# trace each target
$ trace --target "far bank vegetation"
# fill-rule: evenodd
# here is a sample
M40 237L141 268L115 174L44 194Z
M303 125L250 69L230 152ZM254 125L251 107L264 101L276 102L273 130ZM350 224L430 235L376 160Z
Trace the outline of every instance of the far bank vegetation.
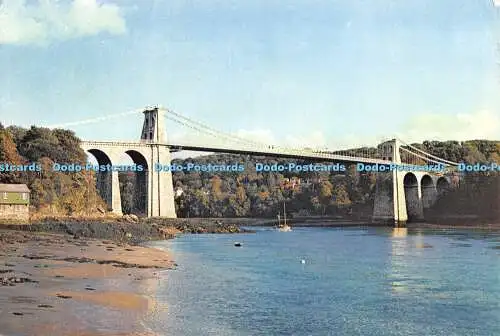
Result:
M204 172L174 172L173 177L174 187L179 191L175 201L178 217L276 217L286 202L287 213L299 216L370 216L375 192L375 173L356 173L355 166L348 166L346 172L325 172L299 173L255 172L255 163L284 164L290 160L261 157L222 154L205 156L173 161L180 164L191 162L198 164L245 164L245 172L208 173ZM61 129L50 129L32 126L28 129L15 126L3 127L0 123L0 163L19 164L39 163L43 167L41 172L22 172L0 173L0 183L26 183L31 190L31 204L36 215L86 216L101 215L108 208L96 189L95 174L89 171L67 173L51 171L53 162L87 164L87 155L79 146L79 140L72 131ZM500 162L500 141L475 140L463 142L451 141L442 142L430 141L414 145L432 154L450 161L474 163ZM138 200L134 173L124 173L120 176L122 207L125 213L142 213L144 204ZM476 174L468 174L469 179L482 178ZM307 164L315 162L299 161L298 164ZM467 199L470 189L462 195Z

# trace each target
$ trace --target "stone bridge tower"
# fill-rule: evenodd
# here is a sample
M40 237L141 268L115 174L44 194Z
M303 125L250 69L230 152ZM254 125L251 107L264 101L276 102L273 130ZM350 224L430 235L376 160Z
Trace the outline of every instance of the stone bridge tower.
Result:
M374 207L373 220L377 222L393 222L397 225L406 222L408 218L403 180L405 173L394 170L387 172L381 172L377 173L376 192ZM397 164L401 164L400 148L401 144L397 139L384 142L378 146L378 154L379 158Z
M147 176L137 175L137 185L147 185L147 192L148 190L147 201L148 217L154 217L159 216L172 218L176 218L172 174L170 171L160 171L155 167L158 165L171 165L171 155L168 147L163 146L166 142L165 112L157 107L144 110L144 119L141 137L141 141L150 145L150 152L148 156L147 169Z
M141 141L146 142L164 144L166 131L165 124L165 112L156 107L150 109L146 109L143 113L144 113L144 119L143 126L141 134Z
M451 178L443 173L404 168L395 170L377 173L376 188L376 193L374 203L373 221L378 222L389 222L393 223L397 226L402 225L408 221L421 221L425 219L425 212L432 207L438 198L449 190ZM400 153L401 144L398 140L394 139L383 143L378 147L379 158L389 163L402 164ZM402 166L418 166L418 164L408 165L408 164Z
M125 154L129 156L136 166L142 166L144 170L134 172L136 177L134 195L136 210L148 217L163 217L176 218L173 186L172 175L170 171L160 171L157 167L171 164L170 150L166 143L165 120L164 111L156 107L144 110L144 118L140 141L136 142L85 141L81 143L81 147L96 158L99 165L118 165ZM120 215L122 211L118 170L111 171L101 171L97 173L97 182L99 191L113 213Z

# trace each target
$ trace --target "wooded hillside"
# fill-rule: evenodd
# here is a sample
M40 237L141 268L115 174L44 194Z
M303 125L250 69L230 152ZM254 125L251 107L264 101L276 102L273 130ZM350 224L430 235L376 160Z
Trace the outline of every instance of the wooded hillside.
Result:
M246 169L242 172L173 172L174 186L183 191L176 201L178 217L275 217L286 202L287 212L297 215L351 215L365 217L371 215L375 190L375 173L357 173L354 166L348 166L346 172L309 172L297 173L255 172L255 163L274 164L284 164L292 161L298 164L315 163L307 161L223 154L203 156L184 160L174 160L173 164L186 164L190 162L198 164L244 164ZM106 208L95 187L95 177L93 172L64 173L51 171L52 162L86 164L87 156L79 146L79 140L72 131L59 129L52 130L33 126L29 129L13 126L5 128L0 123L0 163L20 164L37 163L44 167L41 172L0 172L0 183L26 183L32 191L32 203L38 211L45 213L70 214L95 213L98 208ZM432 154L451 161L474 163L500 162L500 141L473 140L464 142L449 141L444 142L430 141L414 145ZM123 209L125 213L137 212L139 194L134 185L135 177L132 173L124 173L120 178ZM472 193L463 189L461 199L470 199ZM476 198L469 202L479 202Z
M86 215L96 213L98 208L106 210L106 206L98 194L95 185L95 178L92 172L78 172L72 173L56 172L51 169L54 162L63 163L75 163L84 164L88 161L86 155L79 145L80 141L72 131L60 129L51 130L47 128L33 127L26 129L14 126L4 128L0 123L0 163L6 163L16 165L22 165L36 163L42 167L41 171L17 172L0 172L0 183L26 183L31 190L31 203L40 214L68 215Z
M211 155L192 159L173 161L179 164L191 162L199 164L228 164L241 163L245 164L245 171L241 173L215 173L192 172L188 173L178 172L173 173L174 185L182 189L183 193L176 201L179 217L222 217L254 216L275 217L286 201L287 211L300 215L337 215L341 216L351 214L362 218L371 216L375 191L375 173L357 173L354 166L347 167L347 172L293 173L255 172L255 163L276 164L283 164L291 160L234 155ZM473 140L464 142L450 141L443 142L431 141L413 145L429 153L451 161L473 163L500 162L500 141ZM468 199L472 196L465 189L460 191L462 199ZM293 160L298 164L307 164L313 162ZM478 203L478 199L471 200ZM470 174L471 177L479 174Z

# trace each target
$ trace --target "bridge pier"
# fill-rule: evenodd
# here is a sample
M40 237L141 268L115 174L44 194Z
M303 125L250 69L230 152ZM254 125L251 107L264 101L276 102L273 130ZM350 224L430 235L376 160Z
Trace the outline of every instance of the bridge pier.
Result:
M396 227L404 226L408 219L404 187L402 180L404 177L403 173L395 171L390 172L381 172L377 173L375 200L374 201L374 210L372 218L372 221L376 223L383 223L393 225Z
M438 194L436 185L433 180L429 175L425 175L421 180L422 202L423 209L425 210L431 207L436 201L438 197Z
M384 223L393 225L397 227L405 225L407 221L421 221L425 220L425 211L433 206L441 194L439 193L440 185L449 185L448 177L438 176L432 176L427 172L410 172L404 171L398 172L387 172L377 173L376 189L372 222L377 223Z
M162 171L155 169L156 164L165 165L170 165L171 161L171 156L168 148L163 146L152 146L148 174L148 181L149 185L147 203L147 217L161 217L176 218L172 173L169 171Z
M135 187L136 207L140 208L149 217L161 217L176 218L172 173L168 171L157 169L157 165L170 165L171 161L170 149L165 143L166 136L163 111L157 108L144 110L144 119L140 142L131 143L119 142L82 142L81 147L95 157L100 165L110 165L118 163L125 153L131 158L136 166L140 166L144 169L136 172ZM98 189L102 191L101 195L113 212L121 216L122 212L118 171L99 173Z
M379 222L390 223L397 227L404 226L407 221L419 221L424 220L424 208L428 208L436 201L437 195L435 184L431 176L426 172L412 171L394 170L387 172L377 172L376 193L374 203L374 210L372 218L372 222ZM398 140L390 140L378 146L379 154L383 160L387 160L401 165L400 149L401 145Z
M120 188L119 180L118 171L112 171L111 174L111 208L113 213L118 215L122 215L121 199Z
M396 227L404 226L408 218L404 186L403 181L404 177L404 173L396 170L385 172L377 172L376 181L376 191L374 203L374 209L372 218L372 222L379 223L384 223L392 225ZM397 163L401 163L400 150L400 144L398 140L394 139L383 143L378 146L379 156L384 160Z
M420 179L413 173L408 172L404 174L403 180L404 190L404 194L408 220L416 221L420 221L424 219L421 186Z

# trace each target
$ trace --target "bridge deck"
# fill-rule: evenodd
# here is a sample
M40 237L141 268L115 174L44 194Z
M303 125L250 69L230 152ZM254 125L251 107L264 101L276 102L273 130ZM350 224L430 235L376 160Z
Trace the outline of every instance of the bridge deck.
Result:
M176 152L184 150L193 151L221 153L236 154L259 156L269 156L283 158L292 158L310 160L344 162L348 163L389 164L392 161L370 158L358 157L332 154L324 152L318 152L302 150L296 150L292 149L288 150L284 149L277 150L271 149L249 148L234 148L206 146L183 145L171 144L163 144L143 142L124 142L102 141L82 141L81 146L87 148L93 147L98 148L115 148L119 147L128 148L148 148L152 146L164 146L169 148L171 152Z
M338 162L350 164L351 163L378 164L390 164L395 162L374 158L370 158L350 156L333 154L325 152L319 152L305 150L287 149L280 148L279 150L254 148L234 148L207 146L181 145L175 144L164 144L149 142L128 142L106 141L81 141L82 147L90 149L92 147L97 148L126 148L130 149L137 148L147 148L159 146L168 147L171 152L178 152L183 150L205 152L249 155L256 156L269 156L279 158L288 158L308 160L313 160L316 162ZM401 163L405 165L412 165L407 163Z

